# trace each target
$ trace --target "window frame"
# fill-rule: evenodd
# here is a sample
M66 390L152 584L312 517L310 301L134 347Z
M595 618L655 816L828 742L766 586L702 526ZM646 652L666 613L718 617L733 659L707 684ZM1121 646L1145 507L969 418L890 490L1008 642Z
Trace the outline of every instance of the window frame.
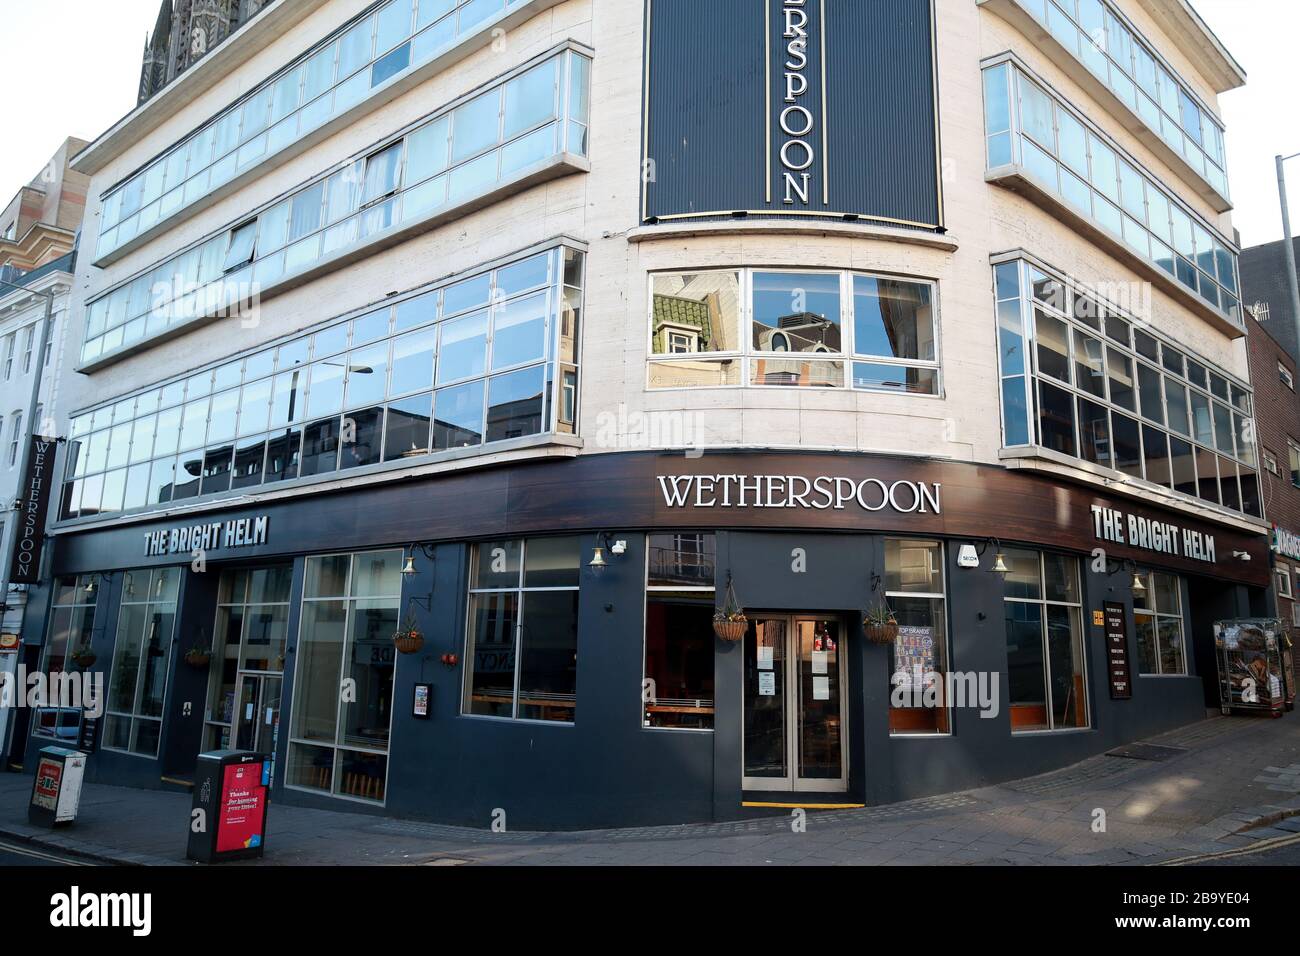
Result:
M943 329L939 279L931 277L870 270L747 266L711 266L698 268L682 267L647 272L646 350L646 392L690 392L705 389L741 389L819 391L902 396L921 399L944 399L946 384L943 368ZM824 352L794 352L758 349L754 344L755 321L755 279L758 274L773 276L834 276L838 278L840 350ZM655 317L656 281L667 277L721 275L737 277L738 309L735 350L679 352L656 352ZM930 320L935 348L935 360L908 359L858 352L856 345L856 279L860 278L892 281L929 289ZM840 366L838 385L758 383L752 381L756 361L800 361ZM655 388L651 380L655 365L699 363L720 364L738 362L737 384L678 385ZM855 365L875 365L934 372L935 384L934 392L855 384Z
M1040 627L1045 704L1049 727L1026 730L1017 730L1011 726L1011 737L1090 731L1094 729L1091 694L1091 670L1089 666L1087 625L1083 618L1085 598L1083 588L1084 578L1080 558L1075 555L1035 548L1027 547L1019 550L1036 553L1038 560L1038 586L1041 597L1037 599L1007 597L1004 578L1003 603L1032 604L1043 609ZM1048 631L1048 617L1045 610L1049 607L1066 607L1078 613L1074 619L1079 626L1080 657L1083 669L1084 704L1086 723L1081 726L1056 727L1052 693L1051 658ZM1045 561L1049 554L1070 560L1073 564L1076 588L1079 595L1078 603L1047 600ZM1008 686L1010 670L1009 659L1005 658L1006 651L1004 634L1004 657L1007 661Z
M954 705L947 692L948 679L953 672L951 656L951 602L947 592L949 577L947 541L941 538L907 537L890 537L883 539L887 547L888 541L896 541L901 545L912 544L937 547L940 571L944 589L942 593L889 590L883 591L887 603L892 599L906 599L910 598L941 602L942 614L944 668L940 677L945 682L941 687L944 703L944 720L948 729L932 731L897 731L890 727L889 738L908 738L931 739L955 736ZM891 663L891 678L896 672L895 645L889 648ZM890 712L894 709L891 702L889 708ZM888 569L886 564L886 580L888 576ZM898 708L905 710L917 708Z
M1187 639L1188 630L1183 611L1183 578L1179 575L1148 569L1141 569L1137 572L1143 579L1151 605L1150 609L1134 607L1135 629L1137 617L1150 617L1155 625L1154 636L1155 640L1154 651L1156 664L1160 669L1154 672L1141 671L1142 662L1139 653L1137 663L1137 677L1178 677L1183 678L1191 676L1189 666ZM1160 622L1178 620L1181 671L1167 672L1163 670L1162 646L1160 634ZM1158 575L1170 578L1175 582L1178 606L1176 611L1166 611L1159 608L1157 601L1158 590L1154 581Z
M108 664L103 717L105 728L100 745L103 750L149 760L161 760L164 728L168 714L168 704L172 690L172 668L175 661L174 646L180 621L181 595L181 566L173 565L150 569L132 569L124 572L124 580L144 574L147 580L145 597L142 601L127 593L125 583L118 603L113 648ZM162 637L162 644L166 647L163 674L164 682L160 716L156 717L137 713L145 667L143 655L136 663L131 712L113 711L110 706L113 696L118 645L122 638L122 627L125 609L129 607L144 607L146 615L158 605L171 605L172 624L171 633ZM128 749L111 746L108 742L107 723L113 717L127 721L130 742L136 737L135 726L139 720L157 724L159 746L158 751L151 755ZM170 572L176 576L174 596L168 601L155 591L155 580L161 585L161 576ZM145 647L142 633L140 647Z
M1278 597L1288 599L1294 599L1294 592L1291 566L1280 562L1274 567L1274 578Z
M649 628L648 610L652 594L686 594L713 595L715 608L717 592L716 580L717 568L717 533L713 531L694 531L673 530L647 532L644 537L645 544L642 610L642 647L641 658L642 694L649 678L647 671L648 634ZM693 585L670 586L650 584L651 542L656 536L674 536L695 535L714 538L713 556L715 580L713 586ZM646 724L644 714L646 702L642 699L640 729L649 732L712 734L716 732L717 716L716 677L716 653L714 663L715 696L713 702L712 727L701 727L651 726ZM712 651L712 632L709 645Z
M552 536L534 535L473 542L469 549L469 566L463 651L464 666L462 675L458 717L521 724L568 728L575 728L578 703L576 655L579 649L578 637L575 633L575 681L572 720L564 721L519 716L521 704L521 683L525 618L527 607L525 596L529 593L577 593L579 602L575 624L580 621L581 605L582 545L579 546L578 584L569 586L526 587L528 542L551 537L567 538L580 536L564 535ZM475 634L474 621L474 596L485 594L514 594L516 598L513 647L514 661L512 684L511 714L507 716L474 713L467 708L472 696L474 672L473 659ZM479 550L486 544L518 542L520 546L517 582L514 587L475 587Z

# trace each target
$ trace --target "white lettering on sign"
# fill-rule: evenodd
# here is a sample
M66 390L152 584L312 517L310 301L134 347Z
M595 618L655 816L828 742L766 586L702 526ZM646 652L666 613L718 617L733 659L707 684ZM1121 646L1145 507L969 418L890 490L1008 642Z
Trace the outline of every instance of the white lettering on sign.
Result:
M1214 536L1188 528L1181 528L1175 524L1128 513L1094 504L1091 508L1095 537L1101 540L1157 553L1181 557L1212 564L1218 562Z
M854 507L870 512L889 510L904 514L941 514L941 483L927 483L904 480L889 482L874 478L861 480L844 477L819 476L812 478L799 475L755 475L658 476L658 480L665 504L670 508L710 508L842 510Z
M159 530L145 533L145 555L150 557L163 555L251 547L268 543L269 516L262 515L250 518L230 519L224 522L217 522Z
M1285 530L1275 524L1273 529L1272 548L1276 553L1294 560L1300 560L1300 536Z
M808 66L808 33L809 17L805 7L806 0L784 0L784 33L786 55L784 81L785 96L779 119L781 131L789 138L780 149L780 160L783 167L784 205L794 205L797 199L807 207L810 200L810 169L817 160L809 138L815 125L812 112L799 101L810 90L806 70Z

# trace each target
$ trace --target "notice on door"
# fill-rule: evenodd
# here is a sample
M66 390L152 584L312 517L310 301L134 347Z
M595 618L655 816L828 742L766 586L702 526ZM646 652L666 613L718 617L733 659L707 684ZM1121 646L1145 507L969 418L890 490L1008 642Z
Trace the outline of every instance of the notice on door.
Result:
M775 671L765 671L759 673L759 692L760 696L775 696L776 690Z
M830 685L828 676L813 676L813 700L826 701L830 699Z
M1104 612L1110 694L1111 698L1116 700L1131 699L1132 694L1131 671L1127 630L1127 614L1125 605L1107 601L1104 605Z

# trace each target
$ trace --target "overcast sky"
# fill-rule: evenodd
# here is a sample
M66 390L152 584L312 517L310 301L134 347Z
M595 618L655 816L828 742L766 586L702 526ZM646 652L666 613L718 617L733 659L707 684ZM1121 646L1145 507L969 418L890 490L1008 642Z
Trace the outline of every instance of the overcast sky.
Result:
M0 203L6 203L22 185L31 180L65 137L72 134L91 141L134 106L144 40L156 19L161 0L0 0L0 58L13 91L6 101L0 153ZM1296 101L1294 77L1300 33L1300 0L1193 0L1195 6L1249 73L1249 86L1221 98L1227 126L1231 189L1236 207L1233 219L1247 246L1281 238L1274 155L1300 152L1300 108ZM1300 232L1300 158L1289 163L1294 231ZM62 57L60 68L51 68L51 60Z

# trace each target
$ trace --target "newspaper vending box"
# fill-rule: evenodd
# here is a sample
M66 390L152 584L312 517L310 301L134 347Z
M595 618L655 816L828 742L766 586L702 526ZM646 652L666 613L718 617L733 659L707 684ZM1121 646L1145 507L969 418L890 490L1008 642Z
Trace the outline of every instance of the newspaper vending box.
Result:
M66 826L75 821L78 811L86 759L85 753L51 745L39 751L28 815L31 824L48 827Z

